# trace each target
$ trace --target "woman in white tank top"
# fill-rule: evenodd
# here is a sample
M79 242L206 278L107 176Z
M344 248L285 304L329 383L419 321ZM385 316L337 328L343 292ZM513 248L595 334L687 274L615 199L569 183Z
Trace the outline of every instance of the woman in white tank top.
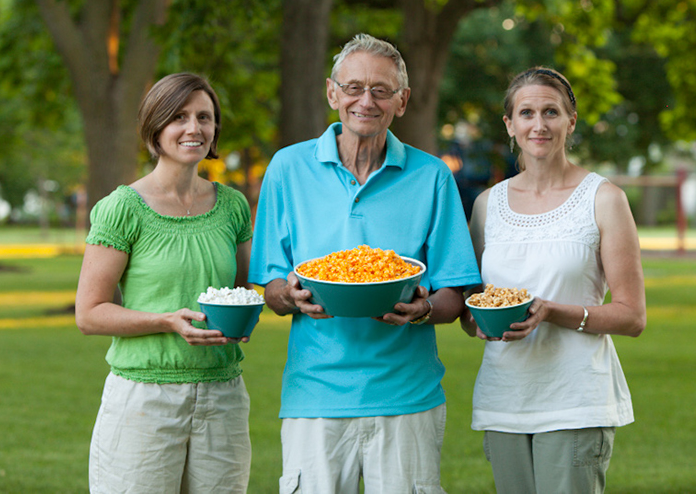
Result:
M576 493L602 492L613 445L614 428L634 421L630 394L610 335L640 336L646 324L645 293L636 226L623 191L603 178L571 163L566 156L566 141L574 130L577 119L575 96L567 79L556 71L538 66L515 76L505 98L505 122L512 146L516 142L521 151L519 157L520 173L482 193L475 202L470 229L485 286L525 288L536 297L526 321L514 324L500 339L491 339L482 334L468 314L460 319L468 334L488 341L474 391L472 429L485 431L484 448L492 467L498 493ZM611 303L603 303L608 289L611 293Z

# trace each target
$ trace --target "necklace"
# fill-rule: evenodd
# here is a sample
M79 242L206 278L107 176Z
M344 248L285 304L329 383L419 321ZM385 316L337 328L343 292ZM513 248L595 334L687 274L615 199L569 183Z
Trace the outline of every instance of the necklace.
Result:
M194 206L197 193L197 187L193 192L190 206L187 207L176 192L173 192L177 200L184 210L186 210L186 215L189 216L191 215L191 210ZM168 193L157 176L158 175L154 175L159 187L166 196Z

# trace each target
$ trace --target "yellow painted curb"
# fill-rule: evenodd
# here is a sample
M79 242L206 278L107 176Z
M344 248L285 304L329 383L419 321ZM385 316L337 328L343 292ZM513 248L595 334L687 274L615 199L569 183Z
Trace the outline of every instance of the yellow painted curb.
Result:
M66 254L71 254L82 255L84 252L84 245L48 244L2 244L0 247L0 259L44 258L50 258Z
M38 291L16 292L6 292L0 293L0 306L21 306L44 305L54 305L58 306L75 303L75 290L68 291Z
M74 329L77 331L75 324L75 319L74 315L56 315L58 316L53 316L26 318L16 318L0 319L0 330L23 329L28 327L37 328L42 328L46 329L59 327L70 326L70 329Z
M64 327L77 330L74 314L66 314L62 315L45 316L26 318L8 318L0 319L0 330L20 330L28 327L49 329L50 328ZM259 326L264 330L268 330L268 328L263 328L264 323L283 319L287 321L287 327L279 328L274 325L274 330L289 331L290 327L291 317L287 317L279 316L271 312L263 312L260 317ZM51 297L53 301L63 303L68 292L27 292L28 293L39 293L42 302L48 302ZM9 293L5 294L0 294L0 305L4 305L13 299L11 297L26 297L26 293ZM73 296L67 300L74 301L74 291L68 293Z
M654 237L656 238L649 237L645 237L639 239L641 249L646 250L679 250L679 241L677 237ZM696 250L696 238L684 238L684 249L689 250Z
M46 258L50 258L65 254L80 255L84 254L85 244L80 244L0 244L0 259ZM678 250L680 247L678 237L643 237L639 238L641 250ZM684 250L696 250L696 237L688 237L684 239Z

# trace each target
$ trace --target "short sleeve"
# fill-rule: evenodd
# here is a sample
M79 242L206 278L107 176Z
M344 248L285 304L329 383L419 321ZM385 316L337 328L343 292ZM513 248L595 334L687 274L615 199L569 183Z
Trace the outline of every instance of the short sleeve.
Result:
M86 240L88 244L109 246L131 255L133 242L137 228L137 223L132 202L138 199L128 194L122 185L108 196L100 200L93 208L90 214L91 227Z
M271 281L278 278L285 279L293 267L293 259L290 244L290 234L283 196L282 179L279 175L282 164L282 151L276 154L267 169L262 185L256 214L255 231L251 257L249 277L250 282L261 285L265 285Z
M431 283L434 290L444 287L457 286L470 287L481 283L480 275L461 200L452 173L443 173L443 178L438 191L438 197L433 204L434 227L427 241L428 270L434 274L430 278Z
M253 231L250 207L247 199L241 192L234 190L237 207L235 208L239 218L239 229L237 237L237 243L240 244L246 242L252 238Z

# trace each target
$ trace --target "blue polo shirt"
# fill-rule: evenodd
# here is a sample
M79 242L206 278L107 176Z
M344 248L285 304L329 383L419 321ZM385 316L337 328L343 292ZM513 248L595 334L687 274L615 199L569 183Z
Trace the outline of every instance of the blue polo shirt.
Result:
M365 244L377 248L394 250L397 254L422 260L428 268L421 282L431 292L444 287L471 286L481 282L459 194L451 172L440 159L401 142L389 131L386 142L386 158L381 168L370 175L362 186L340 161L335 137L342 132L341 123L330 126L320 138L292 145L277 152L269 165L262 185L256 218L249 278L252 283L264 285L277 278L285 279L298 262ZM421 412L444 403L445 397L440 382L444 374L444 367L438 357L434 325L396 327L367 318L341 318L315 320L303 314L294 314L292 322L282 386L280 418L289 418L385 416Z

